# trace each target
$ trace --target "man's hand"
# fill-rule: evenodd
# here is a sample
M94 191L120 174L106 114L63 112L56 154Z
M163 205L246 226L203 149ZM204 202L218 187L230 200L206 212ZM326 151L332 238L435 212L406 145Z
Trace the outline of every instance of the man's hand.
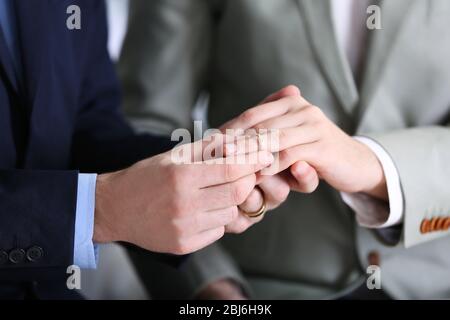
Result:
M94 238L94 242L101 243L119 241L129 242L148 250L162 253L185 254L198 250L214 242L224 235L225 227L238 217L237 206L243 203L254 188L256 180L255 173L268 166L273 162L273 155L267 151L257 152L254 158L259 160L257 164L214 164L206 162L191 164L174 164L172 151L140 162L125 170L99 176L97 181Z
M260 221L264 218L264 215L257 218L252 218L242 212L255 212L259 210L265 202L268 211L275 209L286 200L290 192L290 186L286 178L281 175L276 175L274 176L268 177L258 184L258 188L254 188L245 201L245 202L238 206L240 214L238 216L234 221L226 226L226 231L230 233L241 233Z
M290 172L294 177L301 176L303 171L307 171L314 181L315 174L311 172L311 166L316 171L318 176L326 181L337 190L352 193L361 192L384 200L388 200L386 183L383 168L375 155L368 147L349 136L327 118L319 108L311 104L299 95L287 97L252 108L227 124L227 128L259 129L279 129L279 145L270 152L280 152L279 166L270 173L274 174L285 171L290 167ZM248 148L245 152L257 150L261 148L260 138L264 141L265 137L251 137L247 144Z
M268 211L275 209L287 199L291 189L298 192L307 193L313 192L317 187L319 183L319 179L316 171L304 161L298 161L288 169L276 175L263 177L265 178L258 182L258 187L253 190L245 202L239 206L241 211L254 212L260 209L265 199ZM259 222L264 217L260 217L256 219L250 218L244 214L241 215L229 225L227 227L227 232L238 232L241 230L245 230L255 223ZM266 98L260 105L273 102L286 97L301 97L300 90L294 86L288 86ZM236 119L227 123L220 128L224 132L230 128L236 128L235 123L238 120ZM243 130L248 129L244 124Z

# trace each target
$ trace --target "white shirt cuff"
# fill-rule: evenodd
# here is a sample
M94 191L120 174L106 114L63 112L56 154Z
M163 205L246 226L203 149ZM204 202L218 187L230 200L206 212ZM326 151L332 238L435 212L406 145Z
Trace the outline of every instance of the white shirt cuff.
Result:
M75 225L74 248L74 264L83 269L94 269L97 267L98 255L98 247L93 242L94 223L95 201L95 194L97 174L79 174L78 179L77 199Z
M397 225L403 222L403 211L404 201L398 172L392 159L382 146L370 138L362 137L355 137L355 139L363 143L371 149L377 157L381 164L386 178L389 201L388 203L374 198L368 195L359 193L357 194L341 193L342 200L355 212L358 223L364 227L378 229L390 227Z

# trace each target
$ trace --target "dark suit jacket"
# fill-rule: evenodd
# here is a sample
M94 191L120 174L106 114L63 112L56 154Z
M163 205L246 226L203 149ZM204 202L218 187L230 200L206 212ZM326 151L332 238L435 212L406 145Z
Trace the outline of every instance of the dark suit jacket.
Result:
M125 122L119 110L120 99L119 88L114 69L107 52L107 30L104 3L100 0L43 0L37 1L21 0L15 2L23 73L19 78L14 75L12 60L6 47L3 35L0 35L0 297L17 298L31 297L52 298L70 298L65 285L67 277L66 268L73 263L74 222L76 206L77 176L79 172L101 172L123 168L141 159L169 149L171 145L169 139L146 135L136 135ZM67 6L77 4L81 9L82 30L69 30L66 26ZM33 262L27 256L29 248L42 248L43 257Z

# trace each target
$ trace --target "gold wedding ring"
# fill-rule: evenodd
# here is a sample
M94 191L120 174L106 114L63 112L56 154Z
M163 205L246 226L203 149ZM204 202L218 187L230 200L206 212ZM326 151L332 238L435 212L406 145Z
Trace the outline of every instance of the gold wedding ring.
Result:
M241 211L247 216L251 218L257 218L264 215L267 211L267 206L266 201L264 196L264 192L258 187L257 187L259 190L261 194L263 199L263 203L261 207L258 211L252 212L248 212L240 208Z

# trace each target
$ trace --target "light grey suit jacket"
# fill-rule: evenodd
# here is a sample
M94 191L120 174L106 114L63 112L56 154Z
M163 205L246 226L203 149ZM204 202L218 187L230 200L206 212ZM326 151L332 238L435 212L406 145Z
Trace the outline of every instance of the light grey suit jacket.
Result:
M381 2L382 30L370 31L365 72L359 87L355 82L348 63L338 48L333 28L328 0L151 0L132 0L130 28L119 68L125 91L125 107L130 117L149 130L166 133L178 127L192 127L191 108L202 91L210 94L209 121L211 126L216 127L253 105L269 94L288 84L298 85L307 99L324 110L326 115L351 135L363 135L374 139L390 154L399 172L404 199L404 222L401 228L401 241L393 246L387 245L371 230L357 226L353 213L343 202L336 191L323 183L313 195L292 194L285 205L268 215L263 222L241 236L228 236L220 242L194 255L181 274L170 270L168 278L176 280L177 293L192 294L214 279L228 277L241 282L255 298L328 298L337 296L362 283L370 258L379 257L383 288L395 298L450 298L450 231L441 229L450 225L450 0L386 0ZM136 259L146 280L157 288L157 280L165 277L150 270L143 256ZM164 289L170 291L168 284L164 283Z

